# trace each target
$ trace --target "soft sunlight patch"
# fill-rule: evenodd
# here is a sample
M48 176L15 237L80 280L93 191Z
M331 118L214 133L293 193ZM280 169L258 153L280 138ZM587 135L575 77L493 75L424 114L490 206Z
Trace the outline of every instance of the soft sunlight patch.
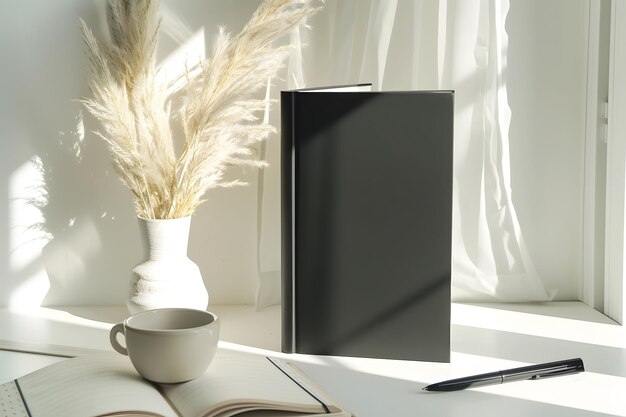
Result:
M50 287L50 283L45 269L41 266L27 278L16 288L11 293L9 300L9 307L13 308L24 309L36 308L40 306L47 294Z
M31 305L32 306L17 304L10 306L10 311L19 313L19 317L24 321L24 327L28 329L28 333L40 335L49 334L55 334L61 336L59 340L75 337L78 328L78 333L82 332L85 328L91 328L107 331L102 335L107 335L111 327L111 325L124 319L127 312L126 307L109 306L65 307L68 311L60 310L56 308L50 308ZM108 338L104 338L102 346L109 346L108 342ZM24 290L28 291L28 285L24 285ZM50 351L54 352L54 348L50 347ZM63 345L57 345L59 348Z
M37 157L27 161L14 171L9 180L9 265L12 273L19 273L40 258L42 248L50 241L50 237L46 232L44 226L44 218L40 208L46 205L47 199L44 180L41 170L41 160Z
M502 308L491 308L487 305L469 305L456 303L452 305L452 323L457 325L549 338L572 341L582 343L622 348L626 347L626 334L621 327L611 320L581 303L563 303L529 305L528 310L533 312L514 311L514 307L509 310ZM563 312L564 317L551 316L550 312L556 308Z
M604 415L624 416L626 412L626 404L623 400L623 394L626 390L626 379L624 378L585 371L584 373L533 381L529 380L499 385L488 386L475 390L485 393L558 406L564 409L575 409L598 413ZM595 401L589 401L589 398L595 398Z
M77 159L80 160L82 159L82 152L81 145L83 142L85 137L85 133L84 120L82 111L79 111L75 119L76 124L75 129L72 133L77 140L74 142L73 147L74 152Z
M9 179L9 257L8 262L11 274L19 282L11 294L9 300L9 306L17 306L26 308L39 306L48 292L50 285L47 274L41 261L42 250L49 242L51 237L45 228L45 219L40 209L47 204L47 195L42 169L42 163L39 157L35 156L15 170Z
M626 403L622 400L623 394L626 390L626 378L586 371L581 373L560 377L521 381L474 388L467 391L519 399L534 403L541 403L550 404L568 409L577 409L603 413L603 415L625 415L626 409ZM487 356L475 355L453 352L451 362L453 367L444 367L431 382L444 380L517 367L531 365L531 363L492 358ZM588 398L597 398L591 403Z
M178 91L186 85L186 78L179 76L188 70L193 74L192 68L205 59L205 37L204 28L201 28L166 58L160 62L159 68L158 79L167 83L168 87L168 94Z

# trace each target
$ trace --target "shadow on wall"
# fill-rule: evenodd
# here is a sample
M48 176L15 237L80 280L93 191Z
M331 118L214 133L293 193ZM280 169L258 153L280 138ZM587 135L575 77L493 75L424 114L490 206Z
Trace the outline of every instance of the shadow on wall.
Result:
M12 306L97 303L109 302L125 290L113 276L128 275L128 267L139 255L132 247L139 247L132 241L135 234L128 234L125 242L119 242L118 230L132 230L134 217L128 192L119 186L103 144L93 140L83 141L85 130L94 128L93 122L83 125L79 102L72 101L85 94L82 42L77 23L78 14L93 19L95 10L87 4L76 2L59 10L51 5L35 17L27 5L13 7L11 18L20 21L37 19L37 30L21 28L17 23L5 22L4 29L20 41L16 48L3 50L6 58L8 75L12 82L2 103L3 133L8 137L3 141L2 164L2 186L6 200L0 209L3 214L1 221L2 275L0 304ZM38 56L34 66L33 56Z
M82 118L79 112L77 129L65 133L59 132L56 140L33 142L35 155L10 175L9 227L8 262L13 290L7 304L19 306L29 304L53 305L57 304L110 303L125 294L126 288L118 277L128 275L129 268L140 258L138 233L126 233L120 242L120 230L132 231L135 226L133 210L129 193L120 186L102 144L92 140L84 141ZM38 138L46 137L43 127L47 124L34 122L28 134Z
M77 128L68 135L61 136L56 147L48 152L41 153L40 170L44 184L40 208L43 221L37 228L52 239L42 250L42 258L50 283L50 290L43 301L44 305L83 303L98 304L113 303L117 300L122 300L127 290L125 278L129 276L131 267L141 259L141 247L130 192L121 186L112 167L104 144L91 138L84 140L81 116L79 113Z

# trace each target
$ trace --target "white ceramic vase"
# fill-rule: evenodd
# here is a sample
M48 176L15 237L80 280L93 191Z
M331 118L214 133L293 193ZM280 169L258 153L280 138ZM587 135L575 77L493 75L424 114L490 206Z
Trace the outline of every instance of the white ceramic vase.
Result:
M145 251L144 261L133 268L130 284L128 298L126 304L131 314L146 310L171 307L179 307L205 310L208 305L208 294L198 267L195 263L188 258L187 251L191 217L174 219L148 219L138 218Z

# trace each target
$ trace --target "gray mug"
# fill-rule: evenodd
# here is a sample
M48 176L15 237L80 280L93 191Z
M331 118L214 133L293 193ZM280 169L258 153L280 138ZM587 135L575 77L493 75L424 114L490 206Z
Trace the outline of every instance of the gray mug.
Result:
M175 383L187 381L198 377L204 373L215 356L219 339L219 320L215 314L201 310L177 308L166 308L140 312L113 326L110 332L110 343L117 352L128 356L138 373L146 379L157 383ZM122 346L117 339L118 332L124 334L126 346Z

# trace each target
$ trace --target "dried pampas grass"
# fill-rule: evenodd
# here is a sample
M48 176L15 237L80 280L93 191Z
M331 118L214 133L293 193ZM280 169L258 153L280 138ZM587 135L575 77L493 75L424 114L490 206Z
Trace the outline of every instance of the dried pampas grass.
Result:
M273 41L290 30L316 11L309 0L264 0L239 35L232 38L220 27L213 56L181 75L186 82L183 101L178 111L184 134L183 152L176 156L171 126L171 100L167 86L156 77L156 49L160 21L157 16L158 4L157 0L108 0L108 13L111 44L101 46L85 23L81 22L91 76L89 82L92 97L81 100L91 114L101 122L104 131L96 133L108 144L115 167L121 179L134 195L138 215L145 218L178 218L191 215L202 201L206 191L212 188L239 185L238 181L224 182L224 173L228 167L242 165L263 166L264 162L255 159L252 150L255 145L275 130L272 126L258 122L257 114L268 104L264 101L250 98L276 73L291 46L272 46Z

